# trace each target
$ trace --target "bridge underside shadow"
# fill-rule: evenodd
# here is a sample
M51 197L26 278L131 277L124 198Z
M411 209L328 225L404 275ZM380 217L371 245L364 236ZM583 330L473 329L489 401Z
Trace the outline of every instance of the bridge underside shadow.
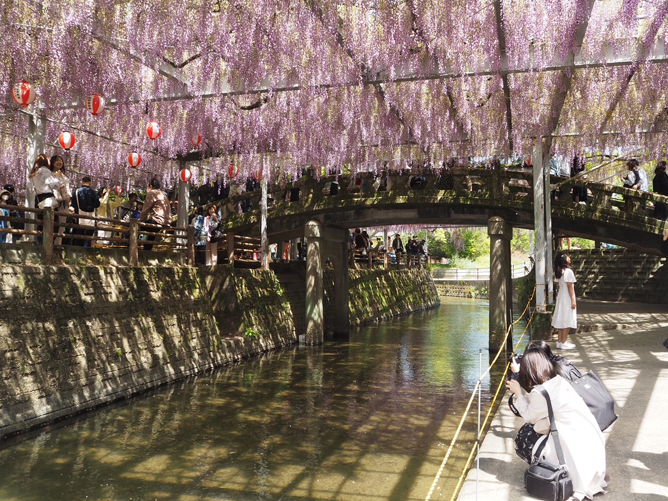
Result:
M455 226L485 227L491 217L500 217L514 228L534 229L533 206L528 204L522 207L491 207L467 205L444 204L418 205L380 205L358 208L336 208L272 217L268 217L267 232L271 243L303 237L306 224L311 220L316 220L326 227L346 230L356 227L404 225ZM601 218L599 211L585 205L553 213L552 229L561 236L575 236L617 245L652 254L661 255L660 247L661 239L658 221L633 214L620 214L614 218ZM251 225L239 230L258 235L257 225Z

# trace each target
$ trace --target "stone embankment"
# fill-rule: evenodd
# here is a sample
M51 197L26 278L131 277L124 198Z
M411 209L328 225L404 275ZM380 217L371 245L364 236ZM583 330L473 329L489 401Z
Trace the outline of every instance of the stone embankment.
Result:
M296 342L299 334L287 296L272 271L234 269L226 266L199 270L191 268L150 268L1 266L0 273L0 436L19 432L222 365ZM366 321L422 309L439 302L429 276L399 272L369 274L353 271L351 275L351 317Z

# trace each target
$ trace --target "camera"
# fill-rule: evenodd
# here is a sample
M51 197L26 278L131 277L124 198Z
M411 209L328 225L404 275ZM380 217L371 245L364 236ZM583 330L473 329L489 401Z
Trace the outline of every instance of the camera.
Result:
M517 354L513 353L510 358L512 362L513 360L518 364L520 363L523 356L523 354ZM512 380L519 381L519 372L517 373L511 372L509 379Z

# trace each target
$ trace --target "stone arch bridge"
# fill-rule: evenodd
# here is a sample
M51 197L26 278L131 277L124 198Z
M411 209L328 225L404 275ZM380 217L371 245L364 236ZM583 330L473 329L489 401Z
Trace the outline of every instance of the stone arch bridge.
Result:
M503 270L510 269L509 245L513 227L534 229L534 212L533 173L519 170L456 168L442 171L417 171L393 172L383 175L380 187L374 173L359 173L355 176L328 176L318 180L306 177L286 187L267 187L267 210L261 210L261 191L256 191L237 195L221 201L229 245L233 245L234 235L260 236L262 226L266 227L267 243L275 243L305 237L307 246L306 342L322 343L322 264L328 257L335 266L335 332L346 332L348 328L347 261L349 230L354 227L383 226L407 224L435 225L488 226L491 242L491 268L501 270L490 284L490 291L498 289L503 304L510 300L510 279ZM561 184L550 207L552 231L564 236L576 236L636 249L646 253L659 254L664 223L652 218L651 204L668 203L668 197L592 182L551 177L550 184ZM570 189L576 183L586 186L589 193L587 205L574 203ZM633 200L633 211L624 213L624 197ZM239 215L238 206L252 202L252 209ZM490 333L490 342L497 345L499 341Z

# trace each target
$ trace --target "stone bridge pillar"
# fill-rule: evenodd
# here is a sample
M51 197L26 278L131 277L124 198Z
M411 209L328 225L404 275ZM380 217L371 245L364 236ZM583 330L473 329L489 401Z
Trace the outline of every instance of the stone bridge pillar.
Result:
M488 220L488 233L490 237L490 274L489 297L489 341L490 353L495 353L502 344L505 338L510 319L509 310L512 304L511 256L510 247L510 242L512 238L512 229L502 217L494 216Z
M317 221L312 220L306 223L305 232L306 256L306 324L305 343L309 345L322 344L324 339L323 287L323 265L321 255L322 236L323 230L321 223Z
M348 248L349 232L346 230L336 230L332 228L325 228L324 237L326 241L325 249L323 249L323 258L329 258L334 266L334 274L333 323L332 330L335 337L342 337L347 338L349 335L349 290L348 257Z

